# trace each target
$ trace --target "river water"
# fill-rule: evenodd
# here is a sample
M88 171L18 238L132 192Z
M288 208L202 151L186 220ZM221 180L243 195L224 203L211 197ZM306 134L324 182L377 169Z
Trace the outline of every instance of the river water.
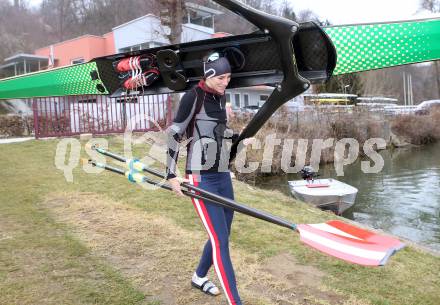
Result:
M384 167L378 174L366 174L361 171L360 160L344 167L344 176L337 176L333 164L321 165L319 172L321 178L331 177L347 183L355 187L359 190L354 206L345 212L342 216L415 242L440 252L440 143L430 145L381 151L380 153L384 160ZM287 176L266 178L259 183L260 187L271 188L275 185L284 192L290 194L287 184L287 180L296 180L300 179L299 175L293 174Z

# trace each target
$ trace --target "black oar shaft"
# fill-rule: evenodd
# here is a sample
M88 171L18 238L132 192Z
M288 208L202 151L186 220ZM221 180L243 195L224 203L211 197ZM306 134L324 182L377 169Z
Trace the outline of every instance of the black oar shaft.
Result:
M125 176L125 171L121 169L115 167L100 163L90 160L89 159L89 163L93 165L94 166L102 168L110 171L116 173L120 174Z
M221 196L207 191L188 183L182 183L182 185L188 189L196 192L200 194L203 198L213 202L229 208L241 213L275 224L291 229L296 230L296 225L280 217L271 214L245 205L237 202L231 199L227 198ZM127 159L124 157L101 148L95 147L91 147L102 154L110 157L116 160L126 163ZM148 168L145 165L142 170L165 180L165 174L158 171L154 169ZM186 195L192 196L192 192Z
M189 183L183 182L181 185L193 191L195 191L201 194L209 200L215 202L220 202L224 205L244 214L258 218L266 221L286 227L292 229L294 224L274 215L248 206L237 202L233 200L210 192L193 185ZM144 172L145 171L156 176L161 178L165 178L165 175L154 169L148 168L144 168Z
M93 161L94 160L89 160L88 162L94 166L125 176L125 171L121 169L111 166ZM143 182L145 182L156 186L167 190L171 191L173 190L171 186L166 184L162 184L147 177L143 176ZM195 198L201 200L207 200L214 201L203 196L187 190L182 190L182 193L187 196ZM217 204L227 208L230 206L221 202L213 201Z

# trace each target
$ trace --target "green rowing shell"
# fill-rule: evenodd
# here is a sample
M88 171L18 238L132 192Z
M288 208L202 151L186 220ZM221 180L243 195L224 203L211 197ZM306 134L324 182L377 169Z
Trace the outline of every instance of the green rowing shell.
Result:
M337 75L371 70L409 64L436 60L440 59L440 19L433 19L431 20L409 21L403 22L340 26L328 27L324 29L329 36L336 48L337 54L337 64L335 69L333 75Z
M429 61L440 59L440 19L426 19L428 20L407 21L397 22L325 27L325 31L332 41L337 51L337 64L333 75L338 75ZM106 88L109 88L101 80L96 62L92 60L88 63L39 72L6 79L0 81L0 99L41 97L52 96L110 94ZM91 73L96 75L91 78Z
M28 98L54 96L78 95L97 94L108 94L100 79L92 80L91 73L97 73L97 67L95 62L90 62L82 64L43 71L1 80L0 81L0 99L17 98ZM97 89L97 87L104 89L102 92Z

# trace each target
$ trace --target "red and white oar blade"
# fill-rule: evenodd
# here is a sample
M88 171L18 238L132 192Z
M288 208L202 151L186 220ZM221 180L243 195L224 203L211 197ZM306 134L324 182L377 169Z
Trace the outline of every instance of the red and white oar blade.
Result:
M338 221L330 221L326 223L316 224L302 224L297 226L301 240L308 245L320 251L343 260L357 264L368 266L380 266L385 265L391 255L405 246L397 239L381 235Z
M325 223L330 227L332 227L338 230L335 234L342 232L347 233L352 236L372 243L385 245L391 247L395 247L397 251L404 247L404 245L399 239L395 238L389 236L381 235L355 226L338 220L332 220Z

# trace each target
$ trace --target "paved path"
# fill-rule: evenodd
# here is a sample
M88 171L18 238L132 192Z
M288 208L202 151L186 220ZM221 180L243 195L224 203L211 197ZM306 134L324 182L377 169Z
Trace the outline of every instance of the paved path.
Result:
M36 139L33 137L23 137L19 138L8 138L0 139L0 144L16 143L21 142L27 141L29 140Z

